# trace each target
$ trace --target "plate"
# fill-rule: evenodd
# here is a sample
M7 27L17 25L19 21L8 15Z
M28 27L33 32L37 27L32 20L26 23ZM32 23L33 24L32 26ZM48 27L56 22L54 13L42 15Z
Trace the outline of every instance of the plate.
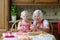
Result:
M41 34L41 32L28 32L29 35L37 35Z

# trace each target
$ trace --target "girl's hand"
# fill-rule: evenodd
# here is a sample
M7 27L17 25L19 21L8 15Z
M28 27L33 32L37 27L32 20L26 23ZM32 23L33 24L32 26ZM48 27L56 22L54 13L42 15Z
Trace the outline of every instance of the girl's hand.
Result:
M30 29L31 31L34 27L33 24L31 24Z
M31 32L32 31L35 31L37 29L34 27L30 27Z
M30 28L31 32L32 31L34 27L32 25Z
M40 24L37 24L37 27L40 27Z

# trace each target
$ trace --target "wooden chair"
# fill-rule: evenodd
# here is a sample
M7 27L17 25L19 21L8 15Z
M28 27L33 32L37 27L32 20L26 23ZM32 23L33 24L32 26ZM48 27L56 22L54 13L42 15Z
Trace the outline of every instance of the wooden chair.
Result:
M19 31L17 30L18 24L18 22L21 20L17 20L12 24L11 31L15 32Z
M50 32L48 33L53 34L53 26L51 22L49 22Z

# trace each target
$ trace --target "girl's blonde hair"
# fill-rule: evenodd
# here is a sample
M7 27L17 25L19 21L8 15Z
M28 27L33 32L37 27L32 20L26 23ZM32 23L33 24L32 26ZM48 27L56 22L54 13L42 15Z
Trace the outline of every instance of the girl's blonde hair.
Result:
M21 12L21 16L20 16L22 19L22 15L26 15L24 14L29 15L29 12L26 10L25 10Z
M43 17L43 12L40 10L35 10L33 13L33 17L32 17L34 20L34 14L39 14L42 21Z

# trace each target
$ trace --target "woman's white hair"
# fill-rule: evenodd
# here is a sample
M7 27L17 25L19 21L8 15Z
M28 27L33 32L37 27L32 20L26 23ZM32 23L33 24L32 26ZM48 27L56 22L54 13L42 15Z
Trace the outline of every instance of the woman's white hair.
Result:
M34 20L34 14L39 14L40 16L41 21L43 18L43 12L40 10L35 10L33 13L33 17L32 17Z
M22 15L26 15L24 14L29 15L29 12L26 10L25 10L21 12L21 16L20 16L22 19Z

